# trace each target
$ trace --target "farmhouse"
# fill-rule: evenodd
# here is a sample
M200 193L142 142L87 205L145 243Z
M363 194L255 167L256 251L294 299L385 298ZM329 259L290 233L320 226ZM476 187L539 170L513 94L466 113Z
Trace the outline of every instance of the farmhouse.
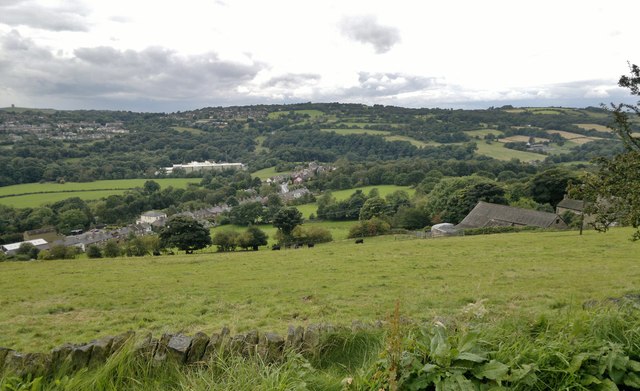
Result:
M136 224L149 224L151 225L161 223L159 224L164 225L164 222L167 218L167 214L162 212L156 211L150 211L143 213L140 217L136 222Z
M215 161L207 161L201 162L193 161L186 164L175 164L171 167L165 167L164 169L167 174L171 174L176 169L181 169L188 173L204 171L212 171L235 170L245 170L246 166L241 163L215 163Z
M495 204L480 201L474 208L456 227L460 229L499 226L508 226L521 227L528 226L546 228L567 228L566 224L561 217L557 214Z

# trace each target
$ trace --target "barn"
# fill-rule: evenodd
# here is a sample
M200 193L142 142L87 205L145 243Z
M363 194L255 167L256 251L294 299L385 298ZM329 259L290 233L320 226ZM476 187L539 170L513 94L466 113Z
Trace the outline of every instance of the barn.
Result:
M462 229L498 226L504 226L523 227L527 226L545 228L552 228L564 229L568 226L561 217L557 214L496 204L480 201L474 208L455 228Z

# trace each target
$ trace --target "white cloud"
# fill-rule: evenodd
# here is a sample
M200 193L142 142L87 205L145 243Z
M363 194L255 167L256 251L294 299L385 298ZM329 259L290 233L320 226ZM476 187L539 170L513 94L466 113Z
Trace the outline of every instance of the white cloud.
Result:
M151 8L146 2L69 0L0 0L0 107L16 103L27 106L137 108L164 110L181 110L198 106L306 101L340 101L421 106L464 107L515 103L580 105L625 99L624 91L616 87L616 79L627 71L627 61L640 62L631 49L638 45L634 16L640 12L640 2L612 0L604 7L599 0L584 0L579 3L541 0L534 5L515 2L480 2L468 0L452 0L445 2L411 2L402 0L392 5L382 0L323 0L262 2L258 0L157 2Z
M352 16L343 18L339 25L342 34L347 37L358 42L373 45L376 53L380 54L388 52L395 45L401 41L400 33L398 29L390 26L386 26L379 24L376 17L371 15L364 16Z

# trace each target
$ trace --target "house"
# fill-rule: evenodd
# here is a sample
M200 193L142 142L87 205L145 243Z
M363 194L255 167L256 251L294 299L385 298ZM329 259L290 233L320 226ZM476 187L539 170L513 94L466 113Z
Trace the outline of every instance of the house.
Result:
M166 213L161 212L157 211L149 211L144 213L140 216L140 217L136 222L136 224L155 224L153 223L159 222L164 223L165 220L166 222L167 217Z
M561 217L557 214L496 204L480 201L473 209L456 227L459 229L476 228L498 226L506 226L523 227L528 226L546 228L557 228L562 229L567 228L567 225Z
M306 195L311 193L307 188L303 187L303 188L296 189L292 191L290 191L282 195L282 197L285 201L289 201L293 200L298 199Z
M14 255L23 243L29 243L33 245L40 250L45 250L49 248L49 244L46 240L42 239L36 239L32 240L25 241L8 244L0 245L0 250L7 255Z

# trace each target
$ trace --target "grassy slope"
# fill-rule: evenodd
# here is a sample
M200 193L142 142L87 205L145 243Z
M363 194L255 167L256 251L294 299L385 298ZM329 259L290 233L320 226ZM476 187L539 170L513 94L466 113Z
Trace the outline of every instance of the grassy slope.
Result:
M491 144L487 144L484 140L475 140L478 148L477 153L483 155L485 155L500 160L505 160L518 159L525 162L537 160L544 160L546 156L539 154L505 148L503 144L498 142L492 142Z
M7 205L18 207L35 207L47 202L53 202L67 198L77 196L86 200L99 198L114 194L122 194L125 190L143 186L148 179L126 179L122 180L105 180L79 183L69 182L63 184L55 183L34 183L0 187L0 197L0 203ZM180 188L184 188L190 183L199 183L201 178L159 178L154 180L163 188L170 186ZM47 193L45 194L31 194L33 193ZM9 195L16 195L18 196L6 197Z
M252 173L252 177L257 177L263 180L265 180L271 177L281 174L286 174L289 172L283 173L277 172L275 166L271 167L270 167L256 171Z
M424 240L405 240L392 236L365 240L364 245L355 245L350 240L321 245L313 249L184 255L126 259L0 263L0 345L27 350L41 350L69 342L79 342L132 329L139 331L212 331L226 324L238 332L254 328L284 332L286 325L325 322L348 324L354 319L365 320L383 319L392 311L395 300L400 299L405 316L420 320L456 314L469 302L482 300L494 318L531 313L554 313L565 308L578 307L585 301L636 292L640 272L638 244L629 241L631 229L615 229L605 235L587 231L583 237L574 232L525 233Z

